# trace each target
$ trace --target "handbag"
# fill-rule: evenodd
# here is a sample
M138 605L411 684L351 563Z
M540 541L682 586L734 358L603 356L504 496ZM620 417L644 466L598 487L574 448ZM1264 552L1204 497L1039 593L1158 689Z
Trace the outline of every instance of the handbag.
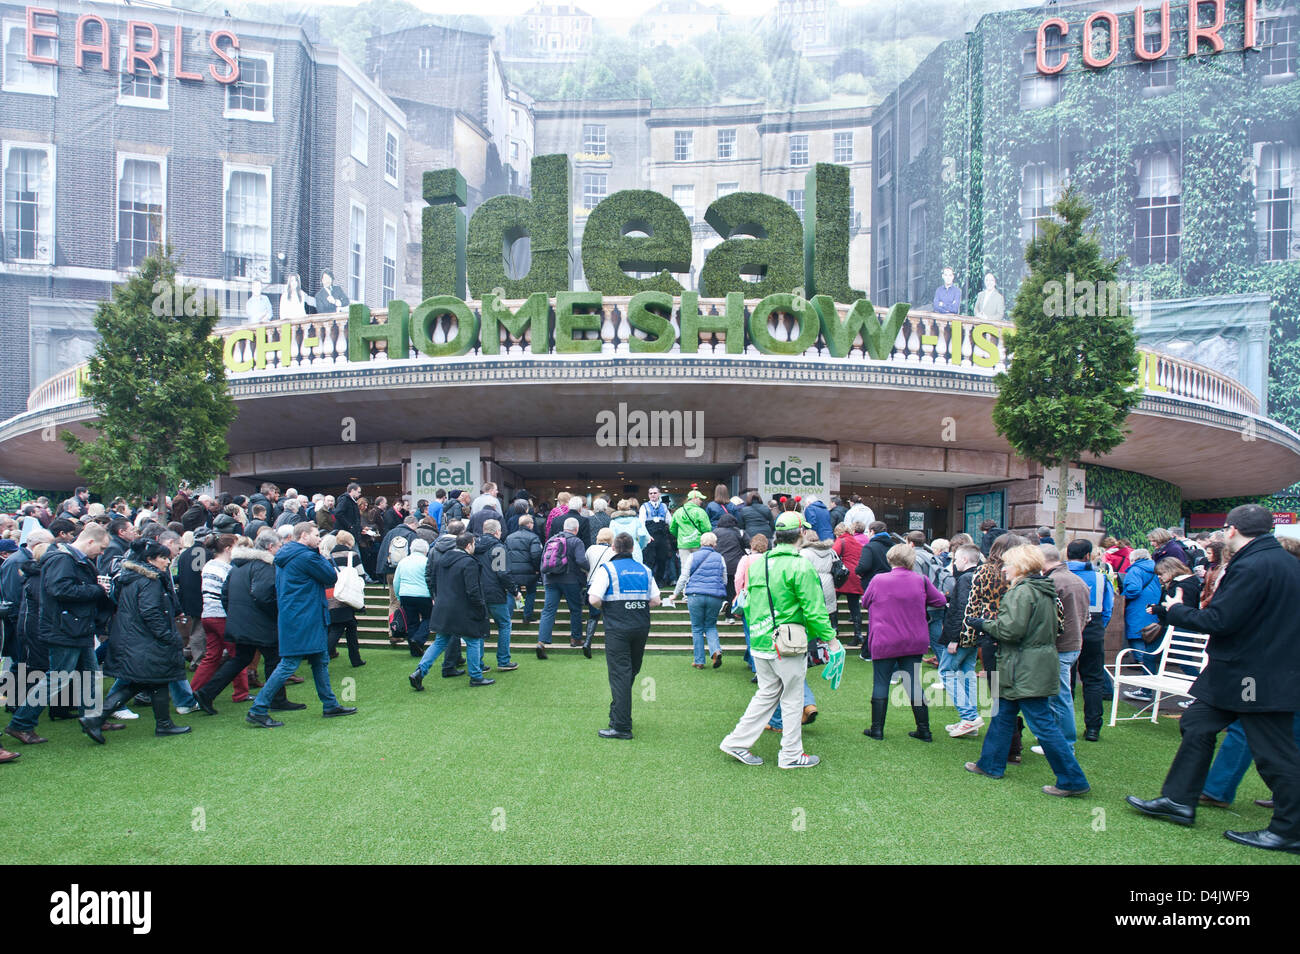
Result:
M842 560L839 554L832 551L833 557L831 567L831 575L833 584L836 589L843 586L849 577L849 570Z
M808 642L806 628L801 624L790 623L778 624L771 592L770 569L768 562L769 554L764 554L764 560L766 589L768 597L770 610L774 623L777 623L773 636L774 647L780 659L786 656L806 654L808 650Z
M352 554L348 553L348 561L345 565L336 567L337 579L334 585L332 594L334 599L340 603L356 610L363 610L365 606L364 585L361 578L352 562Z

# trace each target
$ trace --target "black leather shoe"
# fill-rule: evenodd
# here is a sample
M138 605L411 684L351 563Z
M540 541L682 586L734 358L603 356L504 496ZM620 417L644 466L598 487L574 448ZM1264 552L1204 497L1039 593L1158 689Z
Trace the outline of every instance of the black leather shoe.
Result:
M155 736L169 736L189 733L191 730L191 726L179 726L170 721L162 723L157 723L155 727Z
M457 668L452 670L442 672L442 678L454 678L466 675L466 669Z
M617 739L630 740L634 737L631 732L625 732L611 728L598 729L598 737L605 739Z
M479 680L470 680L470 686L472 687L489 686L495 684L495 679L481 678Z
M548 657L546 649L546 645L539 642L536 648L536 655L539 660L546 660Z
M1286 839L1267 829L1246 832L1230 831L1224 831L1225 838L1240 844L1268 850L1282 851L1300 855L1300 839Z
M268 728L281 727L285 724L273 719L268 715L259 715L255 714L250 711L246 715L245 719L247 723L257 726Z
M1099 729L1086 729L1084 736L1085 741L1091 742L1095 742L1099 741Z
M1148 801L1140 799L1134 796L1127 796L1126 801L1133 807L1144 814L1165 819L1180 825L1189 826L1193 825L1195 818L1195 807L1177 803L1163 796L1153 800Z
M267 708L272 711L294 711L303 710L307 708L306 704L288 701L280 703L272 702Z
M201 689L194 691L193 695L199 708L208 715L214 716L218 714L210 697L203 693Z
M357 713L358 709L355 707L340 707L323 711L323 716L327 718L347 716Z
M98 744L104 745L106 741L102 733L101 728L102 719L90 717L84 717L78 720L81 726L83 732Z
M408 680L412 688L416 691L424 691L423 681L423 677L418 670L408 675Z

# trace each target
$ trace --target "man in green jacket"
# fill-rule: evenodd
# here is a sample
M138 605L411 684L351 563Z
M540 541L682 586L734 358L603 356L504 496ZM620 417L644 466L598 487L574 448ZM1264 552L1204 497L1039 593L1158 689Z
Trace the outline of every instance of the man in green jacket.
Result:
M698 490L692 489L687 496L685 504L674 513L670 525L670 531L677 541L679 561L681 566L678 580L671 597L662 604L672 608L676 599L680 597L689 578L689 567L692 555L699 549L701 534L712 531L712 524L706 512L698 503L706 498Z
M720 745L721 750L748 765L761 765L763 760L749 751L780 704L784 725L779 762L781 769L817 766L819 757L802 752L802 713L807 654L778 656L773 639L779 625L800 624L806 628L808 639L834 640L819 578L810 561L803 558L796 547L801 531L809 526L798 512L781 513L775 524L775 547L749 565L746 611L752 653L759 687L740 721Z

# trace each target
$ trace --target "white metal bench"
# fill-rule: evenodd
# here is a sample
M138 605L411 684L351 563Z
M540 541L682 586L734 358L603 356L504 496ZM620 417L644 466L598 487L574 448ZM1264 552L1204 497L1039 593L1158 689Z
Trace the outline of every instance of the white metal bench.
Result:
M1159 657L1155 673L1148 673L1136 659L1137 650L1130 647L1119 651L1112 668L1114 685L1110 726L1115 726L1118 721L1133 721L1147 718L1146 713L1150 712L1149 721L1156 723L1161 695L1188 695L1191 685L1204 669L1208 661L1206 651L1209 635L1167 627L1164 637L1156 648L1144 651ZM1136 714L1119 719L1117 715L1123 686L1135 687L1152 691L1154 695L1152 701L1139 709ZM1124 671L1126 665L1136 670ZM1190 674L1184 668L1196 670ZM1125 661L1126 654L1131 658Z

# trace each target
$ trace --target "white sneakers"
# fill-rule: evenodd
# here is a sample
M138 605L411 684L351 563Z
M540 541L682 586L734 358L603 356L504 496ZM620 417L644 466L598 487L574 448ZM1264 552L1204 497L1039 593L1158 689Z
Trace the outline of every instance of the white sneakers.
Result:
M808 767L813 767L819 764L819 756L802 753L795 761L788 764L783 764L778 767L785 769L790 769Z
M128 708L123 708L112 713L112 718L120 720L134 720L139 718L139 715Z
M720 745L720 750L747 765L752 766L758 766L763 764L763 759L755 755L747 749L737 749L729 748L724 745Z
M1044 755L1044 748L1040 745L1035 745L1031 747L1031 752L1038 755Z
M949 735L954 738L977 735L984 720L980 719L977 721L970 721L964 720L958 723L946 726Z

